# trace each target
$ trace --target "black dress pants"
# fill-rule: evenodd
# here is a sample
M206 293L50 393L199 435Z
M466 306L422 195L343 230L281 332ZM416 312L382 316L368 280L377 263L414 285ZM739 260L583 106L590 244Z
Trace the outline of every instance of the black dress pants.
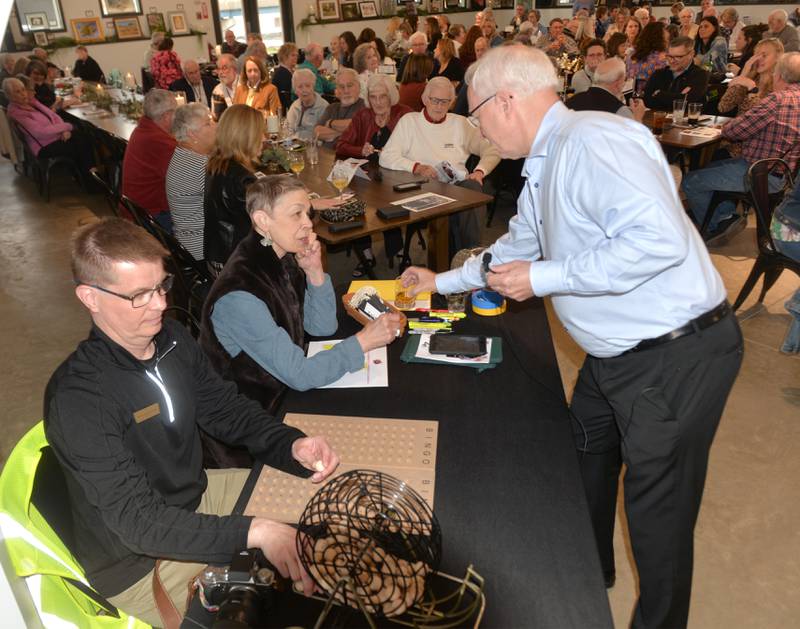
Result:
M726 400L740 367L743 354L742 336L733 313L702 331L644 350L604 359L588 356L581 369L571 406L574 417L574 437L603 571L614 571L613 533L618 481L622 461L627 467L624 482L625 509L641 590L631 626L636 627L686 627L691 593L694 529L703 492L709 452Z
M40 149L39 156L48 158L65 156L74 160L77 164L81 172L82 176L86 176L90 168L94 167L94 155L92 146L85 137L78 131L74 131L68 141L59 140L55 141Z

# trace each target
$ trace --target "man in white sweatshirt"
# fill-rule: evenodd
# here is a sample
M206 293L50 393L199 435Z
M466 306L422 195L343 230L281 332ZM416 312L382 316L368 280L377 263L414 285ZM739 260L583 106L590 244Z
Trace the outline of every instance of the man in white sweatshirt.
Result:
M380 165L384 168L407 171L429 178L477 190L482 190L484 177L491 173L500 160L499 151L481 135L479 129L471 124L466 117L448 112L455 97L455 90L451 82L442 76L429 80L422 97L424 108L421 112L408 113L399 120L380 156ZM479 244L478 208L451 215L449 227L451 257L460 249L473 247ZM466 163L471 155L479 156L478 165L469 173Z

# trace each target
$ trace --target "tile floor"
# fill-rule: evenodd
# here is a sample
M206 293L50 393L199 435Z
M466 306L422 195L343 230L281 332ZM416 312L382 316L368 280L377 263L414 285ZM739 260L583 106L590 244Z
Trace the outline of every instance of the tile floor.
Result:
M759 306L752 295L739 313L746 342L745 360L712 449L707 485L696 534L695 576L690 626L707 629L784 627L797 626L800 610L800 508L797 495L800 464L800 356L784 356L778 350L790 320L782 304L800 284L798 278L785 273ZM4 271L0 279L0 320L3 324L2 351L9 360L0 377L0 407L5 409L0 445L0 465L21 435L41 417L42 392L51 373L88 331L89 319L73 295L68 264L69 235L76 227L109 212L101 196L86 196L62 180L54 187L53 202L45 204L38 197L31 182L16 174L8 162L0 162L0 188L6 191L0 218L0 262ZM750 269L755 251L753 225L730 243L711 252L733 301ZM617 584L608 594L617 627L626 627L635 598L635 576L621 510L617 530ZM551 324L565 391L570 395L583 355L552 316ZM355 261L338 254L329 257L335 284L346 284ZM492 227L485 234L487 243L499 235L513 210L501 207ZM379 274L392 276L378 250Z

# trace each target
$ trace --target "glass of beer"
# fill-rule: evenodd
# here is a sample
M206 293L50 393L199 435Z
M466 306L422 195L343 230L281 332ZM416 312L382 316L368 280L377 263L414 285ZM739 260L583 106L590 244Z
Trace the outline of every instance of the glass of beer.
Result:
M395 279L395 299L394 304L397 309L410 309L414 307L416 302L416 298L410 296L407 291L412 286L406 287L403 286L403 282L401 276Z
M695 125L699 123L699 120L701 113L703 105L702 103L688 103L688 120L691 125Z
M653 122L652 129L654 134L658 136L662 134L664 129L664 125L666 117L666 112L662 111L653 111Z
M343 192L349 182L349 172L347 166L339 162L337 162L333 167L331 180L334 186L339 192L339 196L340 200L343 200Z
M288 157L288 161L290 169L294 173L299 177L299 174L304 170L305 162L302 152L296 151L290 151Z

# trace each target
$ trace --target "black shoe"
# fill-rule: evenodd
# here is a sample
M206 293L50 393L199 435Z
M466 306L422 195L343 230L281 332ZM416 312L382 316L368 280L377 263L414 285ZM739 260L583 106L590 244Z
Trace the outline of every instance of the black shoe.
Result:
M738 214L733 215L720 221L715 229L708 232L705 236L705 241L709 242L713 240L728 240L743 230L746 226L746 219Z
M605 571L603 572L605 587L608 589L613 588L615 584L616 576L615 569L610 571Z

